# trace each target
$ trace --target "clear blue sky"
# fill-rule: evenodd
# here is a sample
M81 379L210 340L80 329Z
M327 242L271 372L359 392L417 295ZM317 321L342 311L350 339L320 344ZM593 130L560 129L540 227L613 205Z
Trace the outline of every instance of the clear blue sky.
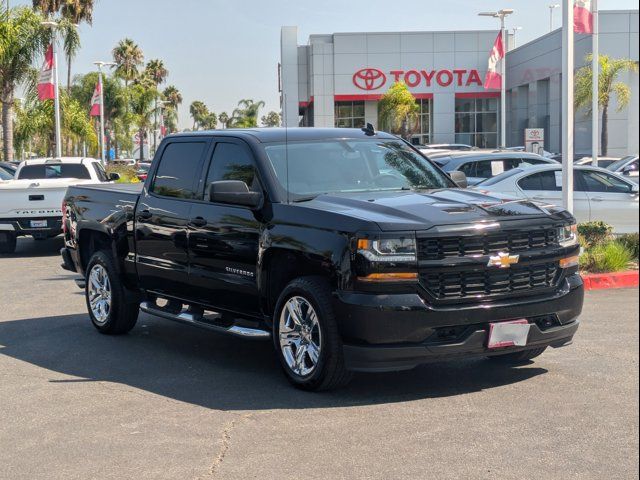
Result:
M477 11L512 7L517 12L508 19L509 27L522 26L517 43L521 44L549 31L549 5L559 0L482 0L404 0L400 2L372 0L367 1L345 0L225 0L96 0L93 27L81 26L82 48L74 63L74 73L84 73L92 69L94 60L110 60L112 47L123 37L130 37L140 45L145 54L145 59L162 58L169 71L168 83L176 85L184 95L184 102L180 112L180 127L189 126L188 105L194 100L202 100L216 113L223 111L231 112L239 99L250 98L267 102L263 114L270 110L280 111L277 88L277 64L279 60L280 26L296 24L299 28L299 43L306 43L309 34L362 31L393 31L483 29L497 28L497 21L476 16ZM602 0L599 8L609 10L638 8L638 0ZM24 0L10 0L11 5L32 3ZM560 26L561 14L555 11L555 25Z

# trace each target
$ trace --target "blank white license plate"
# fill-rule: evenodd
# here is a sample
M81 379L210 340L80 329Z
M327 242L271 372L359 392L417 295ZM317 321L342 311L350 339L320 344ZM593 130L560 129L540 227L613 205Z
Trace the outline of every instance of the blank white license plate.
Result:
M46 228L48 224L47 225L47 220L31 220L30 223L31 228Z
M526 319L520 319L511 321L495 323L490 323L488 346L490 349L514 346L525 346L527 343L528 334L531 326Z

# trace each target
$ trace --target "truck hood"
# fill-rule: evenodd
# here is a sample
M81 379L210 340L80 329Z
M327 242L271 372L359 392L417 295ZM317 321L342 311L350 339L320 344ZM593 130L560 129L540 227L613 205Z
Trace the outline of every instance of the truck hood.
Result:
M303 203L306 207L353 217L363 220L374 222L384 231L403 230L424 230L437 225L464 224L484 222L495 222L531 218L553 218L558 220L571 218L567 212L559 208L497 194L488 195L464 189L441 189L443 190L397 192L370 192L350 194L325 194Z

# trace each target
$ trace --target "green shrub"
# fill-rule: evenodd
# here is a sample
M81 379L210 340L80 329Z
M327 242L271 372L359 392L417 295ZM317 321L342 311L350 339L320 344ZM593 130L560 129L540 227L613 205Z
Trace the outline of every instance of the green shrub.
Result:
M633 259L632 252L624 245L618 241L611 241L611 242L599 244L588 250L580 257L580 266L582 270L594 273L615 272L627 269L629 264Z
M585 222L578 225L578 232L581 245L586 249L601 245L611 239L612 233L612 227L609 225L601 221Z
M634 259L638 261L639 253L639 233L632 233L630 234L624 234L618 237L617 241L626 247L632 254Z
M116 173L120 175L120 179L115 183L139 183L140 180L137 177L137 170L134 166L122 165L117 165L111 164L106 166L106 170L108 174L112 173Z

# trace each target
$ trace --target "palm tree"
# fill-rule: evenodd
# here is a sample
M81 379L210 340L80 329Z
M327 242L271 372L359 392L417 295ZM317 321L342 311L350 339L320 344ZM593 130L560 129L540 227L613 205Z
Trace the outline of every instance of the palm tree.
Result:
M73 25L78 25L82 22L92 25L94 5L94 0L65 0L61 7L61 13L63 18L67 20ZM71 69L72 61L79 46L79 38L77 44L77 48L73 48L75 45L71 42L67 42L67 38L65 35L65 54L67 61L67 91L69 91L71 84ZM73 29L77 34L77 30Z
M158 93L154 88L148 88L141 84L137 84L132 87L131 106L132 112L135 118L135 122L138 128L139 139L139 160L144 161L144 141L146 134L148 128L152 126L155 107L154 103Z
M248 128L257 127L258 123L258 115L259 109L265 106L264 100L256 102L250 99L243 99L238 102L238 107L233 112L230 122L233 127L242 128Z
M229 120L229 117L227 113L225 112L221 112L218 118L221 123L223 128L226 128L226 126Z
M61 8L62 4L64 0L32 0L33 9L42 13L44 16L49 17L58 12Z
M138 74L138 68L143 64L144 56L142 49L130 38L125 38L118 43L112 52L113 58L116 65L116 74L122 78L125 83L125 87L129 87L129 82L135 79Z
M164 82L169 72L165 67L163 61L158 59L154 59L149 61L146 66L145 71L146 75L148 75L150 79L152 79L156 86L156 87Z
M281 125L281 118L279 113L271 110L268 114L261 117L261 122L264 127L277 127Z
M172 111L172 115L175 115L175 123L177 124L178 107L182 104L183 98L181 93L174 85L170 85L166 87L162 93L162 95L166 102L169 102L166 104Z
M192 102L189 108L190 114L193 119L193 130L198 129L201 125L203 120L209 113L208 109L205 104L201 101L195 100L197 101Z
M218 119L217 115L213 112L209 112L201 121L201 125L203 129L208 130L216 129L218 121Z
M2 9L0 16L0 99L2 105L2 125L4 142L3 147L3 158L7 161L13 160L13 118L12 111L14 103L14 93L16 88L28 79L32 70L32 65L42 53L47 42L48 32L41 27L42 16L25 6L7 10Z
M599 65L599 106L602 110L601 126L601 147L602 155L606 156L608 152L608 112L613 96L617 97L617 111L621 111L627 107L631 98L631 91L628 85L622 82L616 81L619 74L626 72L638 72L638 66L636 62L626 58L616 59L606 55L600 55L598 59ZM577 71L575 79L575 95L574 100L575 108L586 108L589 114L593 114L591 110L592 100L592 54L585 56L586 65Z

